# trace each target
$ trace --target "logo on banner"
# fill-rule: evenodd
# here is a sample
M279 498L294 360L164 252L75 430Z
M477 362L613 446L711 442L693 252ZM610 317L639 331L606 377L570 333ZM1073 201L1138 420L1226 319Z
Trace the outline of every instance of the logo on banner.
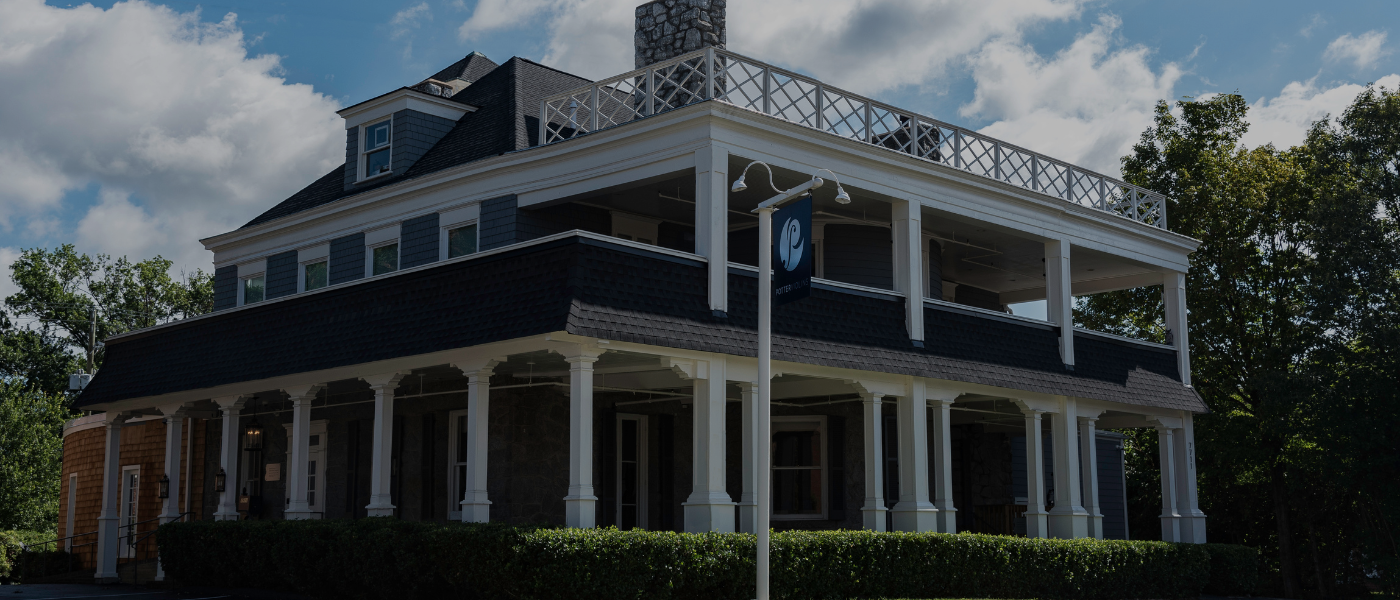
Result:
M800 265L804 252L804 245L800 221L795 218L789 218L783 225L781 232L779 243L780 258L785 271L793 271Z
M810 296L813 256L811 249L812 197L808 195L775 212L772 220L774 245L772 249L774 265L773 274L773 296L775 305L781 305Z

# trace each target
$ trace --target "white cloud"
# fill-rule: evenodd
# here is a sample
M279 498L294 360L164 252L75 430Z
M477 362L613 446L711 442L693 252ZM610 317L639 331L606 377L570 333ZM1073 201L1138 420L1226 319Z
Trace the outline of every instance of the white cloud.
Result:
M1344 34L1330 43L1324 53L1324 59L1335 62L1342 62L1351 61L1357 69L1364 69L1375 65L1381 58L1391 52L1384 47L1387 36L1385 32L1373 30L1354 37L1350 34Z
M1318 28L1325 25L1327 22L1320 13L1315 13L1310 19L1309 23L1299 30L1299 34L1306 38L1310 38L1313 32Z
M971 58L972 75L976 85L974 99L960 108L960 115L994 121L980 131L1058 158L1109 174L1119 173L1119 158L1127 153L1142 131L1151 123L1156 101L1173 98L1173 88L1183 71L1173 62L1154 70L1149 61L1152 52L1141 44L1119 48L1116 32L1121 23L1115 16L1101 16L1097 25L1051 57L1043 57L1028 45L1005 37L990 42Z
M20 249L12 247L0 247L0 299L6 298L11 295L19 291L18 286L14 284L10 267L20 256Z
M1278 149L1285 149L1302 143L1306 138L1307 132L1313 123L1328 116L1338 117L1366 87L1359 84L1341 83L1329 88L1317 86L1315 79L1304 82L1291 82L1282 89L1279 95L1273 98L1259 98L1250 108L1248 115L1250 126L1242 141L1245 146L1255 147L1272 142ZM1394 89L1400 88L1400 75L1392 74L1375 81L1376 85Z
M250 56L234 14L215 24L202 23L197 13L180 13L142 1L119 3L106 10L87 5L62 10L35 0L0 0L0 90L0 135L0 226L26 219L51 219L63 206L65 192L96 183L101 199L77 225L79 249L90 252L133 253L136 259L159 253L191 268L209 268L209 257L196 240L237 227L343 161L343 130L336 100L280 78L279 56Z
M407 38L403 52L403 57L406 61L412 57L413 35L421 26L424 21L432 21L431 9L425 1L417 5L404 9L396 13L390 22L391 38L397 40Z

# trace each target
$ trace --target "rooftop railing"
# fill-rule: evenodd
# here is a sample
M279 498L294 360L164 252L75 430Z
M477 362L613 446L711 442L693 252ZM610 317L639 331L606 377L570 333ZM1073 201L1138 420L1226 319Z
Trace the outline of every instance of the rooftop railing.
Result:
M1162 195L981 134L832 87L810 78L721 49L706 48L542 100L539 145L567 140L707 100L714 100L1020 187L1160 228L1166 229L1166 202Z

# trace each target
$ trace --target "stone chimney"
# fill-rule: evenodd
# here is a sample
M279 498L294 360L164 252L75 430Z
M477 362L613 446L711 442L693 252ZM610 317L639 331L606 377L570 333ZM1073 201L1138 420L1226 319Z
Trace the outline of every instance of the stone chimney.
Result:
M636 30L634 36L635 53L634 59L636 69L706 47L724 48L726 43L725 28L725 12L726 0L655 0L636 7Z

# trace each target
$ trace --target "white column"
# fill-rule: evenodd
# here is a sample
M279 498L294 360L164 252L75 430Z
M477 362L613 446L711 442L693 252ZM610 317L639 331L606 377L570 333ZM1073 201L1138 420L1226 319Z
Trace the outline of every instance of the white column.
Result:
M899 437L900 499L893 509L893 524L896 531L932 532L937 530L937 510L929 500L927 422L927 403L924 384L920 381L911 381L907 387L906 395L897 398Z
M906 297L906 331L915 346L922 347L924 338L923 313L924 282L921 245L922 241L921 218L921 205L918 201L896 200L892 205L892 223L894 247L895 290Z
M1066 240L1053 240L1045 243L1045 267L1047 302L1047 316L1050 323L1060 326L1060 351L1063 362L1071 371L1075 363L1073 340L1073 320L1072 316L1073 302L1071 293L1070 264L1071 244Z
M935 491L934 506L938 509L937 518L939 533L957 533L956 512L952 486L951 438L951 405L959 394L955 392L930 393L930 397L933 419L932 444L934 450L935 472Z
M214 399L222 410L221 460L220 465L226 477L225 491L221 493L218 508L214 515L215 520L239 520L239 514L237 510L238 454L239 418L241 409L248 399L239 395Z
M1180 515L1176 510L1176 500L1174 452L1173 430L1168 426L1160 424L1156 427L1159 438L1159 453L1162 506L1162 512L1160 516L1162 541L1178 542L1182 541L1179 530Z
M490 502L487 489L489 409L490 383L491 369L481 369L469 374L467 425L468 434L466 489L464 498L460 501L462 522L488 523Z
M1082 459L1082 478L1083 484L1081 488L1083 499L1082 505L1089 515L1088 526L1088 536L1097 539L1103 539L1103 518L1099 501L1099 487L1097 467L1096 434L1096 426L1097 414L1091 416L1079 415L1078 419L1080 428L1079 440L1080 444L1080 455Z
M361 377L369 384L375 395L371 475L371 492L370 503L366 506L367 516L394 516L395 507L392 502L392 456L395 389L403 376L400 372Z
M289 387L285 391L293 403L292 416L292 431L287 472L287 484L289 504L284 514L286 520L299 520L316 518L315 514L311 512L308 495L308 472L311 405L322 385L315 384Z
M127 416L108 412L104 417L106 425L104 448L102 489L102 504L98 519L98 532L95 580L100 583L118 581L117 560L120 550L120 533L119 513L121 468L120 457L121 430Z
M166 428L164 465L162 475L169 478L168 497L162 500L162 511L158 518L161 524L172 522L180 518L179 498L180 494L180 471L183 427L185 416L184 407L178 404L161 408ZM161 562L157 557L155 581L165 581L165 576Z
M1172 344L1176 349L1179 374L1184 385L1191 385L1188 315L1186 302L1185 273L1171 272L1164 274L1163 298L1164 300L1166 325L1172 336Z
M1182 417L1183 428L1173 429L1176 501L1180 536L1180 541L1194 543L1206 543L1205 516L1198 506L1195 463L1194 458L1194 436L1191 412L1183 412Z
M1043 411L1022 407L1026 432L1027 497L1026 526L1026 535L1030 538L1048 538L1048 516L1045 510L1045 491L1044 486L1042 429L1041 424Z
M1055 494L1055 504L1049 515L1049 532L1051 537L1063 539L1074 539L1088 537L1088 514L1082 505L1078 436L1077 403L1073 398L1058 397L1059 410L1051 415Z
M600 352L596 350L578 349L564 359L570 364L570 431L569 480L568 495L564 498L566 511L566 526L578 528L593 528L596 524L596 508L597 498L594 493L593 476L593 365L598 359Z
M861 510L864 529L876 531L886 531L886 509L884 496L883 467L882 413L881 397L875 393L861 392L863 408L864 432L865 503Z
M734 533L735 504L726 489L726 399L725 395L726 373L726 361L722 357L714 360L696 362L696 377L693 381L693 492L683 504L685 531Z
M722 147L711 145L695 150L696 178L695 252L708 258L708 287L710 308L717 314L727 313L727 292L728 270L727 263L728 221L728 184L727 180L728 152Z
M741 441L742 459L741 474L742 488L738 511L739 517L739 531L743 533L756 533L757 511L758 467L756 452L758 417L757 385L753 383L743 382L739 384L741 395Z

